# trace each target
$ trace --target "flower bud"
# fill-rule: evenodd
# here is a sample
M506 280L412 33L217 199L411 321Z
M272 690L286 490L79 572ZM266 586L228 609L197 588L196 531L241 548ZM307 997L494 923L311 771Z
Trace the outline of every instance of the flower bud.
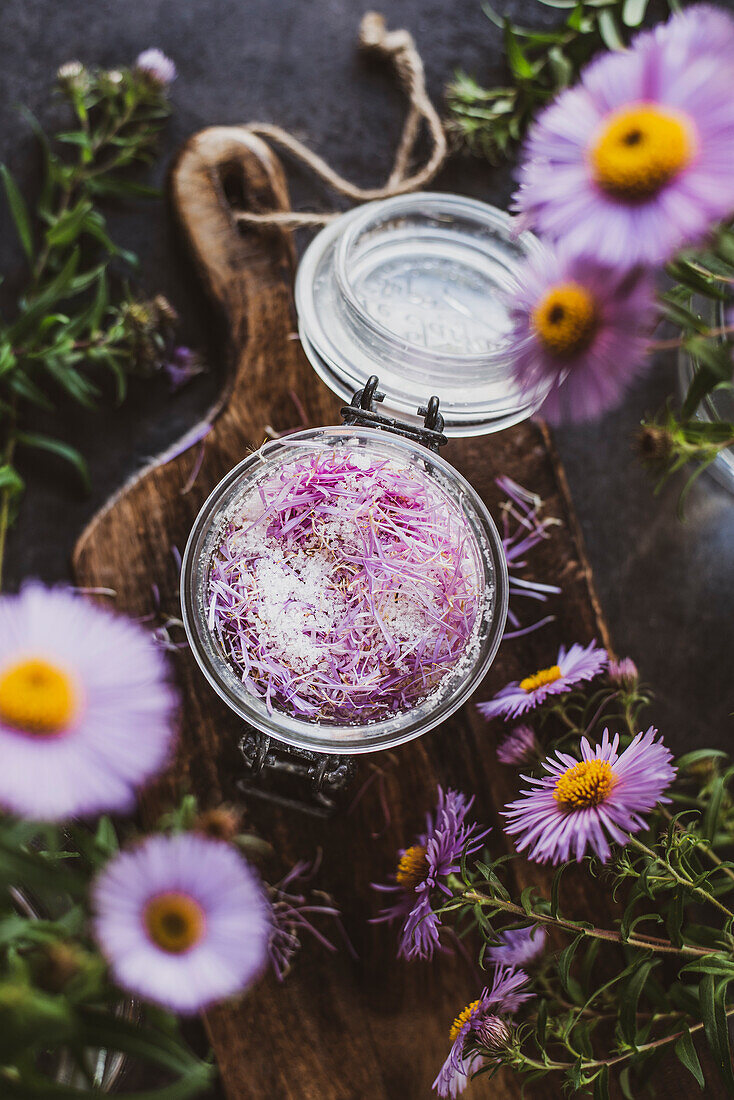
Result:
M176 68L174 62L160 50L156 48L151 48L140 53L135 62L135 70L142 75L152 84L162 89L170 85L176 77Z
M530 726L523 724L514 728L504 739L497 748L497 757L500 763L517 766L528 763L538 755L538 744L534 732Z
M241 828L242 820L240 812L232 807L223 805L201 813L197 816L193 827L196 831L204 834L214 839L218 839L230 842L234 840Z
M608 675L612 684L627 691L631 690L636 686L639 681L639 672L637 666L631 658L624 658L620 660L610 659L608 667Z

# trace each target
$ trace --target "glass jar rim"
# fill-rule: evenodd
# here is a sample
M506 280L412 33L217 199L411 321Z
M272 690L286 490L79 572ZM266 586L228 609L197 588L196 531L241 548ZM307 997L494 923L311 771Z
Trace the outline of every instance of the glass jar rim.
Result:
M504 632L509 594L507 568L501 537L483 501L462 475L447 461L412 440L378 430L340 425L310 429L267 443L232 469L216 486L203 505L193 525L182 560L180 588L183 623L194 658L217 695L246 723L286 744L320 753L359 754L394 747L424 734L445 720L472 695L493 661ZM282 464L290 459L289 449L301 443L323 445L327 439L347 444L350 440L394 453L404 460L424 462L440 480L442 489L451 484L464 505L461 509L474 537L482 570L484 602L477 615L483 616L476 658L463 674L452 669L444 677L452 681L450 690L429 696L414 708L389 718L361 724L325 724L295 717L275 708L270 714L264 703L248 692L223 653L218 652L207 624L200 586L206 582L214 549L219 543L225 522L245 491L248 475L261 474L267 462ZM488 585L493 586L490 603Z
M401 342L389 328L382 324L365 310L355 292L348 272L358 237L388 215L395 217L415 211L434 211L436 216L450 214L462 214L485 228L489 227L522 244L531 255L542 255L544 248L542 242L529 231L516 231L513 224L515 219L506 212L479 200L446 192L415 192L365 204L350 213L336 246L334 271L335 279L349 310L359 323L389 350L394 352L400 350ZM507 360L508 348L506 342L494 349L480 353L450 352L411 347L411 356L442 367L458 362L465 366L480 367ZM530 336L517 346L517 351L523 350L532 340Z

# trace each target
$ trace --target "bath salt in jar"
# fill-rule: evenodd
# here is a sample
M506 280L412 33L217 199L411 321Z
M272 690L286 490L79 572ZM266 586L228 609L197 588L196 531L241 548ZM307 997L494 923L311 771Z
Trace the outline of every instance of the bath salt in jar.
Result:
M500 536L484 504L466 480L434 451L442 440L438 403L434 398L421 427L399 424L376 409L374 377L346 411L347 424L306 430L268 443L235 467L214 490L198 516L184 554L181 576L183 619L194 656L213 689L246 724L240 745L247 769L259 773L259 782L287 779L291 788L306 779L318 803L329 805L332 794L350 779L355 755L396 746L434 729L466 701L482 680L497 651L505 625L508 597L507 570Z

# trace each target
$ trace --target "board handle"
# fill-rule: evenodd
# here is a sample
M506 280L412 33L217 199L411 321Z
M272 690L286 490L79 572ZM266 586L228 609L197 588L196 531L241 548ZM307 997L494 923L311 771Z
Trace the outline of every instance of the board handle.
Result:
M207 291L223 313L230 352L228 378L216 411L219 429L235 429L244 444L260 445L265 425L292 426L294 378L304 378L302 349L298 340L292 290L295 267L295 249L290 231L282 226L255 226L238 223L237 213L244 210L257 213L290 212L289 193L282 165L266 143L243 126L212 126L192 136L182 149L171 171L171 191L174 208Z

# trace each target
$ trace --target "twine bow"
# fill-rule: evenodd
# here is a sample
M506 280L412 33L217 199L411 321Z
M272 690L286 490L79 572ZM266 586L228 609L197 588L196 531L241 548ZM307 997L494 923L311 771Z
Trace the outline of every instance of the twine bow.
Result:
M249 123L245 129L281 147L306 166L334 191L356 203L378 200L419 190L435 177L447 157L447 140L439 117L427 94L423 64L411 35L406 29L388 32L383 16L376 12L367 12L361 21L358 44L362 50L379 55L390 61L409 99L409 106L390 175L382 188L360 188L338 174L320 157L292 135L278 126L265 123ZM275 212L262 214L240 211L235 215L238 222L262 226L275 225L293 228L324 225L340 215L311 212ZM410 175L410 163L423 121L427 127L431 143L430 155L423 165Z

